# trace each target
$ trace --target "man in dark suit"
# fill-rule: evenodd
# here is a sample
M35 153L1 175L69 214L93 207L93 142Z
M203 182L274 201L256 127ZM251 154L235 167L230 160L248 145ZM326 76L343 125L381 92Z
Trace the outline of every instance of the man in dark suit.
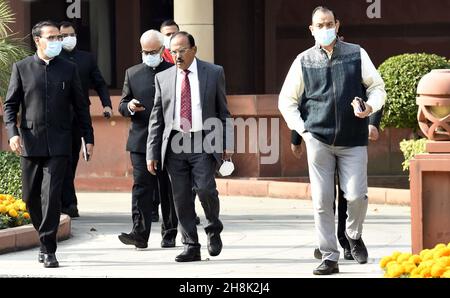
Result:
M194 202L192 198L192 187L198 195L206 216L207 222L205 229L208 239L208 251L211 256L218 256L222 249L221 233L223 226L219 218L219 200L214 176L216 168L223 158L228 158L227 148L231 150L232 130L230 125L226 125L230 117L226 102L225 81L224 72L222 67L199 60L195 57L197 49L194 38L189 33L181 31L172 36L170 47L176 66L156 75L155 82L156 91L155 98L155 105L150 117L149 130L149 135L147 143L147 168L154 176L159 167L166 167L171 181L176 212L180 223L185 248L183 252L174 259L178 262L200 261L201 257L195 220Z
M62 45L63 48L61 52L60 57L67 59L77 65L81 81L83 94L86 102L90 105L89 94L89 89L94 87L102 103L104 115L107 119L112 116L112 105L107 85L98 67L94 57L91 53L76 49L77 41L75 26L69 22L62 22L60 25L60 32L63 38ZM64 182L62 201L62 212L72 217L79 217L77 205L77 200L74 182L81 146L81 133L78 119L74 116L72 124L72 155L69 161Z
M27 205L34 227L39 234L41 244L38 261L44 263L44 267L59 267L55 254L57 243L56 233L58 229L61 211L61 199L64 175L72 148L72 131L71 114L73 110L78 118L82 134L87 144L87 153L92 157L94 140L92 126L88 106L82 91L81 83L76 65L59 57L62 37L56 24L49 21L37 23L33 28L32 34L37 50L36 54L17 62L13 66L10 82L4 106L4 120L8 134L11 149L21 156L23 198ZM17 127L17 113L21 110L20 130Z
M340 186L339 181L338 172L336 172L336 183L338 187L337 197L338 205L338 222L337 237L340 244L343 249L344 259L349 260L354 260L354 259L351 253L350 244L348 240L345 235L346 224L347 214L347 201L344 196L344 193ZM379 137L379 128L382 116L383 108L378 111L369 117L369 124L368 128L369 132L368 136L370 141L377 141ZM293 153L296 158L300 159L303 153L303 149L301 145L302 139L300 135L294 130L291 133L291 149ZM314 258L321 260L322 258L322 254L319 248L314 248ZM336 212L336 202L334 202L334 209Z
M146 166L146 146L148 134L148 126L150 114L153 108L155 91L154 80L156 74L173 66L173 64L167 62L162 59L164 36L159 32L152 29L143 34L140 40L142 51L142 63L127 69L123 88L122 99L119 106L119 112L125 117L130 117L132 123L126 148L130 153L133 170L134 182L132 192L132 213L133 225L132 232L128 234L122 233L118 238L125 244L131 244L139 248L146 248L150 233L153 207L152 200L154 192L158 190L161 203L163 221L161 229L162 235L161 247L174 247L178 222L175 212L169 178L166 170L158 170L156 177L149 173Z

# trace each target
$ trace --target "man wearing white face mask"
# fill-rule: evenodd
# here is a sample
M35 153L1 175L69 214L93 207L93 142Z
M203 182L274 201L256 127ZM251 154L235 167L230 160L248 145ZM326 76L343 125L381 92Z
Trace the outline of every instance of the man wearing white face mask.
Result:
M76 49L77 37L75 29L75 25L69 22L62 22L60 25L60 33L63 38L62 43L62 50L60 56L65 59L69 60L77 65L82 85L82 90L87 104L90 105L89 94L89 88L95 89L102 103L104 115L107 119L112 116L112 105L107 85L98 67L94 57L91 53ZM62 212L72 217L79 217L76 193L74 185L74 181L79 158L81 146L81 138L78 118L74 117L72 131L72 156L69 162L64 183L62 199Z
M162 23L160 27L160 31L164 36L164 44L165 48L162 56L163 56L164 60L173 64L175 63L172 56L169 51L170 47L170 40L173 34L174 34L180 31L178 24L173 20L167 20L163 22Z
M146 248L150 233L152 222L151 218L153 206L152 201L155 190L159 189L163 219L161 247L174 247L177 232L178 220L175 213L169 179L166 171L159 171L156 177L149 173L146 166L146 148L149 118L153 107L155 91L154 79L156 74L173 66L161 57L163 49L164 36L156 30L149 30L144 33L140 40L142 51L142 63L131 67L126 71L121 101L119 105L119 111L122 116L131 118L131 125L126 150L130 152L134 182L132 190L132 217L133 225L131 233L122 233L118 238L125 244L133 245L137 248Z
M49 21L44 21L35 25L32 30L32 37L37 49L36 54L13 64L10 82L4 105L4 120L8 135L11 150L21 155L22 181L22 195L30 214L33 225L39 235L40 245L38 261L46 267L59 267L55 254L57 246L57 233L61 211L61 196L63 189L63 181L71 151L72 134L71 130L72 126L71 118L67 116L73 111L78 118L82 136L86 139L88 155L92 155L94 140L92 124L87 103L82 92L81 83L76 65L57 56L61 50L61 36L57 25ZM20 129L17 126L17 113L21 111Z
M386 97L384 83L365 50L358 45L347 43L336 39L340 24L333 11L324 7L317 7L313 12L310 30L316 41L316 45L297 56L288 73L279 96L278 106L289 128L300 134L305 142L307 150L307 155L315 222L322 262L312 273L318 275L327 275L339 272L338 262L339 254L335 230L335 220L333 208L334 197L334 176L337 169L341 189L347 202L347 217L345 235L349 242L351 255L360 264L366 263L368 258L367 250L361 237L368 204L367 191L367 169L368 117L382 108ZM362 98L364 103L359 104L357 98Z

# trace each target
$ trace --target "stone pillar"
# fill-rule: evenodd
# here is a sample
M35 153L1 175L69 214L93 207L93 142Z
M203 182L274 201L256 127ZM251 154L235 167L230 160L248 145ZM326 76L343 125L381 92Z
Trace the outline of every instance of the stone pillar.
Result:
M417 253L426 248L432 249L437 243L450 243L450 122L450 70L434 70L420 80L417 90L417 102L419 106L418 117L419 125L423 133L430 139L426 145L427 154L418 154L410 162L411 207L412 249L413 253Z
M214 62L214 9L213 0L174 0L174 19L179 26L181 31L186 31L193 35L195 39L198 48L197 55L198 58L212 63Z

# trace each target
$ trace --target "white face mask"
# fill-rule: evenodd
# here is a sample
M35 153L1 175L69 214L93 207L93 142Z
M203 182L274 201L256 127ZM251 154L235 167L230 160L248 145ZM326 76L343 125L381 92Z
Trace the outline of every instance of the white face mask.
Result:
M314 32L314 37L317 43L322 46L329 46L336 38L336 28L324 29L326 28L318 30L316 29Z
M162 60L160 54L158 53L159 54L149 55L142 54L142 59L143 63L150 67L154 67L152 68L159 66Z
M51 41L47 42L47 47L44 51L44 54L49 58L53 58L59 55L62 49L61 41L54 41L50 42Z
M166 49L170 49L170 42L171 36L164 36L164 46Z
M76 36L67 36L69 37L65 37L62 42L62 47L67 51L72 51L75 47L77 43L77 39Z
M231 175L233 172L235 168L233 163L230 157L230 161L228 161L224 160L218 171L219 173L222 177Z

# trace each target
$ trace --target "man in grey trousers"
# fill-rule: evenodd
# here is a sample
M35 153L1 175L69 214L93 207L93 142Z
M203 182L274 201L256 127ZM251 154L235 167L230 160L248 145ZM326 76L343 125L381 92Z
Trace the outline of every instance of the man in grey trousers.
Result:
M304 139L306 146L316 229L319 242L319 248L322 254L322 262L312 273L318 275L327 275L339 272L338 262L339 254L335 230L335 218L333 209L334 195L334 176L337 168L340 179L340 186L348 203L348 215L345 234L350 244L351 254L357 262L362 264L367 262L368 254L361 235L368 204L367 193L367 172L368 116L382 108L386 97L384 83L365 50L358 45L344 42L336 38L340 25L333 11L324 7L317 7L313 12L310 30L316 41L316 45L297 56L290 69L279 96L279 108L289 128L298 132ZM358 103L357 97L362 98L364 102Z

